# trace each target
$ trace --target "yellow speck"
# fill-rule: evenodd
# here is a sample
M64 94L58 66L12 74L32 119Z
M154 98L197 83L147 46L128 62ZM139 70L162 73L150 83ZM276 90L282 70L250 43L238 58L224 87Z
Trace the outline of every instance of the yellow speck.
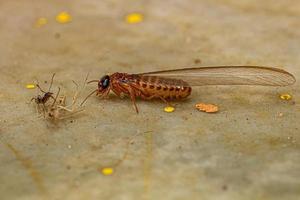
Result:
M128 14L126 17L126 22L130 24L134 24L142 22L144 17L143 16L142 14L138 13L130 13L132 14Z
M40 18L36 21L36 26L39 27L40 27L47 24L48 22L49 21L45 18L42 17Z
M164 108L164 111L170 113L170 112L174 112L175 108L171 106L168 106Z
M280 97L282 100L289 100L293 97L289 94L281 94Z
M101 174L108 176L108 175L112 175L114 173L114 169L109 167L105 167L107 168L102 168L101 172L103 173Z
M35 84L27 84L26 87L28 89L34 89L35 88Z
M66 23L68 23L72 21L72 18L70 14L66 12L63 12L59 13L56 17L56 21L63 24Z

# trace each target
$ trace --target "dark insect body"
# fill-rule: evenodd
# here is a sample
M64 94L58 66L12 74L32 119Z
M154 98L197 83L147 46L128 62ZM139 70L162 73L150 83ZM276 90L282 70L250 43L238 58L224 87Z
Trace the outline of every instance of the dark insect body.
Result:
M145 100L150 100L155 98L160 99L167 103L168 100L177 99L183 99L189 96L192 90L191 86L216 85L252 85L275 86L285 86L293 84L296 81L293 75L281 69L268 67L248 66L222 66L218 67L211 67L189 68L153 72L137 74L118 73L118 72L108 75L103 76L100 80L93 80L87 83L98 82L98 88L88 95L82 104L94 93L103 97L107 97L111 89L118 97L124 94L130 97L137 113L139 112L135 102L137 96Z
M47 92L42 89L39 85L40 84L36 84L36 85L43 94L44 92L44 95L37 95L37 96L32 98L31 101L32 103L33 99L38 106L41 105L43 105L44 112L45 110L45 105L49 100L51 98L53 99L53 103L52 104L54 105L58 96L58 95L60 91L60 87L56 96L57 97L53 97L53 94L55 93L50 92L53 82L53 81L55 74L55 72L52 76L51 81L49 88Z
M43 96L39 95L36 97L34 97L30 100L32 101L34 100L36 104L45 104L50 98L54 98L53 95L53 93L51 92L45 92ZM37 87L43 92L44 92L39 86L38 84Z

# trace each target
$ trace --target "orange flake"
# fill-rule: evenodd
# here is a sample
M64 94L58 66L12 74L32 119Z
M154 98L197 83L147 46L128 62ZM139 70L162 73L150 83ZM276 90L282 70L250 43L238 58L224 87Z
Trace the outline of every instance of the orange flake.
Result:
M209 104L201 103L197 103L195 106L198 110L203 111L209 113L213 113L218 112L218 107L217 105Z

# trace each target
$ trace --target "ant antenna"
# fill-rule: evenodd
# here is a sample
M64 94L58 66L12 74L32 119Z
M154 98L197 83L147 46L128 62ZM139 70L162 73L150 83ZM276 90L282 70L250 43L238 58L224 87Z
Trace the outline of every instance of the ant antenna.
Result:
M53 107L54 105L55 104L60 92L60 87L58 87L58 91L54 100L52 104Z
M55 74L54 72L51 79L50 87L49 85L48 93L49 92L50 92L53 82L53 81Z

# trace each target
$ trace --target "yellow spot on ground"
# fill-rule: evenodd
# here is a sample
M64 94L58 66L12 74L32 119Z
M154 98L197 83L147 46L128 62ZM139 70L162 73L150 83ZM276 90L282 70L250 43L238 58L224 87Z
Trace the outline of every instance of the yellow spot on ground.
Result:
M26 87L28 89L34 89L35 88L35 84L27 84Z
M49 21L45 18L39 18L36 22L36 26L39 27L40 27L47 24L48 22Z
M164 111L170 113L170 112L174 112L175 110L175 108L171 106L168 106L164 108Z
M109 167L105 167L107 168L102 168L101 172L103 173L101 174L108 176L108 175L112 175L114 173L114 169Z
M280 97L282 100L289 100L293 97L289 94L281 94Z
M59 13L56 17L56 21L63 24L66 23L68 23L72 21L72 18L70 14L66 12L63 12Z
M202 111L209 113L213 113L218 112L218 106L212 104L198 103L194 106L199 110Z
M126 17L126 22L130 24L134 24L142 22L144 17L143 16L142 14L136 13L130 13L132 14L128 14Z

